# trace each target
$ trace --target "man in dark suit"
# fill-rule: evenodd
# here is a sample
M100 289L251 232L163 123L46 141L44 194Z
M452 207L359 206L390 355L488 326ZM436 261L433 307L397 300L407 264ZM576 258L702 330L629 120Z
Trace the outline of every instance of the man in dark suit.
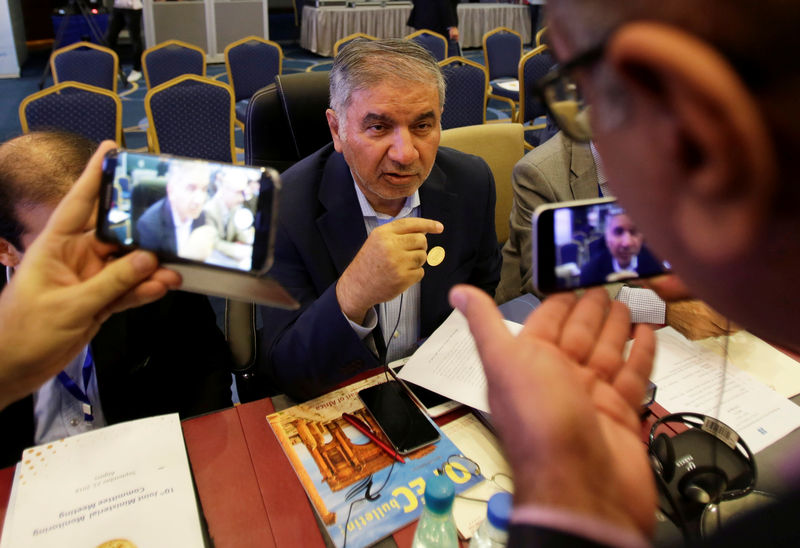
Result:
M615 209L608 213L605 219L604 236L604 245L581 269L580 279L582 285L597 285L624 280L663 271L658 260L644 246L644 237L627 214L620 209Z
M3 434L3 443L0 447L0 467L17 462L25 447L123 421L177 411L184 418L229 406L231 402L230 352L216 324L215 316L206 297L182 292L171 292L159 300L145 306L111 315L79 355L64 371L90 399L91 413L86 414L81 402L66 389L58 377L49 379L32 395L19 400L0 411L0 430ZM25 250L33 243L58 202L81 172L95 145L78 136L45 132L23 135L0 146L0 194L4 198L0 204L0 261L11 272L21 261ZM89 372L88 383L81 378L85 370Z
M495 199L494 183L488 166L481 159L438 147L445 86L438 65L422 47L406 40L355 42L338 55L331 73L331 108L326 112L333 142L285 172L272 275L302 304L298 312L262 307L264 330L260 367L278 388L299 399L318 395L361 371L412 353L419 339L428 336L452 311L446 300L447 290L457 281L468 281L491 293L499 280L500 259L493 218Z
M210 172L205 164L198 162L176 161L171 162L167 173L166 196L153 204L135 221L136 239L140 246L147 249L191 259L205 261L211 253L217 234L213 226L207 226L203 209L209 197Z
M407 24L416 30L427 29L439 33L451 42L458 42L459 38L457 8L458 0L413 0L413 7Z
M724 0L674 0L670 2L614 0L553 0L548 2L549 40L561 66L570 70L553 74L549 97L551 113L565 132L596 144L617 197L648 237L648 242L658 254L667 258L686 285L670 276L651 282L664 298L688 295L687 287L725 316L774 343L800 353L798 322L800 261L800 184L796 167L800 143L800 67L795 56L800 44L800 4L778 0L756 3ZM626 313L601 290L591 290L580 301L565 293L546 300L530 317L520 337L511 337L493 303L477 290L461 286L452 292L451 301L466 313L486 370L491 410L513 472L515 487L509 546L648 546L655 527L657 492L638 413L653 360L654 338L648 329L638 326L629 356L623 352L630 328ZM797 447L784 447L786 461L777 467L791 476L782 482L787 490L777 502L727 524L723 516L721 531L701 543L713 546L796 546L800 543ZM692 490L715 501L718 489L698 481L680 494L689 499ZM573 99L577 96L591 99L590 112L587 104Z

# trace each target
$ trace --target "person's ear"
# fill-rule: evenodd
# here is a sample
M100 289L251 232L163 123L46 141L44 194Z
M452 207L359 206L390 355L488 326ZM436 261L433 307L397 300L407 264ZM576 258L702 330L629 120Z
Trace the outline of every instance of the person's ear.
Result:
M21 262L23 254L13 245L4 238L0 238L0 264L14 268Z
M777 164L772 141L764 118L754 97L728 60L709 44L679 29L656 23L639 22L622 26L608 43L607 58L632 95L636 116L642 116L641 105L654 116L647 132L655 134L658 154L667 155L664 160L673 162L679 180L659 182L670 186L675 209L672 213L673 226L664 228L674 230L683 245L696 256L711 261L726 261L751 249L769 208L769 203L777 182Z
M336 151L342 153L342 139L340 133L339 119L335 111L331 109L327 109L326 114L327 120L332 137L334 145Z

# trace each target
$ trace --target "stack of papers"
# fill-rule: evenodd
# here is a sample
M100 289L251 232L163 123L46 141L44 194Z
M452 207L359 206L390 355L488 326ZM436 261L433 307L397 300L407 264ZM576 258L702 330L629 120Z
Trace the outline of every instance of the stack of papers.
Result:
M204 538L178 414L172 414L123 423L25 450L16 470L2 535L1 548L22 547L138 547L159 546L204 547Z

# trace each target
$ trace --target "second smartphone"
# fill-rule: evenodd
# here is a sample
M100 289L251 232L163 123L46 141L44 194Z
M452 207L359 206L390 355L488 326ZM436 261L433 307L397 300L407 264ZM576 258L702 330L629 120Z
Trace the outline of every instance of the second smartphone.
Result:
M669 271L670 265L658 258L648 249L645 238L634 221L613 198L594 199L541 205L534 212L532 221L533 269L533 282L538 291L545 294L659 275Z

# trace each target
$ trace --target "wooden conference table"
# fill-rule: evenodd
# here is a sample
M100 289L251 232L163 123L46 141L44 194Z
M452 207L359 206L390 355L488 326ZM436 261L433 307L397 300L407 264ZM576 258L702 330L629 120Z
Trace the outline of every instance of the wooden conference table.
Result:
M325 541L305 492L266 421L266 415L275 411L272 403L268 398L183 421L182 426L193 475L210 535L216 548L325 547ZM14 466L0 470L0 524L4 520L13 479ZM397 546L410 546L416 524L412 524L393 534Z

